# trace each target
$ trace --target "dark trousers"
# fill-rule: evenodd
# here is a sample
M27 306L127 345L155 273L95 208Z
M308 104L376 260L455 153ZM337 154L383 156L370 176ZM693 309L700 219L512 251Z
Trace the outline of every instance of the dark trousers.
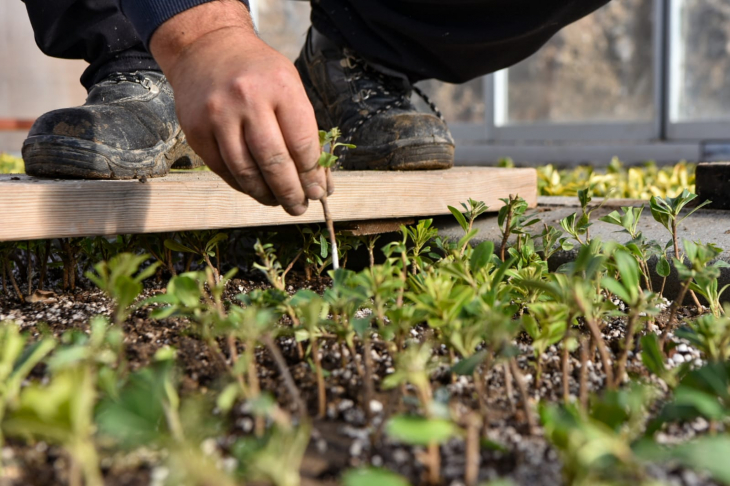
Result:
M161 70L138 36L133 26L122 13L118 0L24 0L33 29L36 42L41 51L49 56L67 59L83 59L90 63L81 78L81 82L87 89L110 74L116 72L131 72L139 70Z
M606 4L611 0L312 0L312 24L321 32L338 44L349 47L363 57L406 74L414 81L431 78L458 83L513 65L535 52L560 29ZM86 88L115 71L160 70L131 25L121 11L118 0L25 0L37 44L49 56L72 59L84 59L91 64L80 79Z

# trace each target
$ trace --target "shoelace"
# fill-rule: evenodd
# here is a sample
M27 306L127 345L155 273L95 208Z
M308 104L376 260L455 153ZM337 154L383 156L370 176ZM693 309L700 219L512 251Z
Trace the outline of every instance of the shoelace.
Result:
M374 111L369 112L358 120L356 124L350 128L344 142L350 143L360 127L374 116L384 113L394 108L400 107L407 103L410 98L410 91L415 92L429 107L439 119L445 122L443 115L436 105L421 89L414 85L408 84L405 89L399 87L395 87L392 79L384 74L371 68L359 57L347 51L346 56L342 62L347 64L345 66L351 69L358 67L362 70L354 74L348 81L353 81L362 79L363 73L369 80L374 82L381 95L388 96L392 93L384 88L389 85L392 85L395 91L402 91L397 100L385 106ZM358 98L352 100L358 102L367 99L375 93L369 89L358 92L355 96ZM347 149L343 148L343 156Z
M130 82L140 84L148 90L152 90L156 83L151 79L138 72L128 73L120 72L116 72L109 75L106 80L117 83L126 82ZM163 84L166 79L167 78L163 75L160 80L160 84Z

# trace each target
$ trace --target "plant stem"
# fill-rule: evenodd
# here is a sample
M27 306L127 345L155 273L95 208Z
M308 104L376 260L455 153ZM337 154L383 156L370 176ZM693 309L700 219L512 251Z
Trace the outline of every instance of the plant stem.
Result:
M327 196L326 195L320 199L322 206L329 235L332 257L332 266L334 270L338 270L340 267L339 262L339 258L336 239L334 230L334 226L333 219L331 213L329 209Z
M672 236L674 248L675 258L680 261L680 256L678 244L678 231L676 218L672 220ZM697 297L695 293L691 290L689 290L691 296L697 308L698 314L702 314L702 306ZM682 301L684 297L682 294Z
M374 243L373 241L373 245L368 244L369 264L369 265L371 269L375 266L374 251Z
M367 333L363 339L363 359L364 365L363 390L365 414L368 419L372 419L372 412L370 408L370 404L373 399L374 394L373 383L373 368L370 337Z
M683 285L677 298L673 302L670 308L670 315L663 333L660 340L660 349L663 350L666 340L668 333L672 331L674 326L674 322L679 308L682 304L693 279L688 279Z
M396 305L399 309L403 306L405 289L407 285L407 258L405 251L405 249L401 254L402 268L400 272L400 278L404 286L398 289L398 293L396 301Z
M213 273L214 282L217 284L220 280L220 275L217 269L213 264L209 256L204 252L202 254L204 259L206 263Z
M477 486L478 482L478 476L480 464L480 432L482 421L478 413L471 412L467 418L467 432L465 458L465 473L464 482L466 486Z
M246 353L248 357L248 364L247 371L248 383L251 395L255 397L259 397L261 392L259 383L256 359L256 343L254 339L251 339L246 342ZM255 435L258 437L262 437L265 432L265 418L262 416L256 416L255 421Z
M77 461L73 454L69 453L69 486L82 486L82 477L81 470Z
M510 227L513 215L511 209L507 215L505 223L505 227L503 237L500 248L500 258L504 263L505 259L505 254L506 248L511 231L510 232ZM510 200L513 198L510 196Z
M29 298L32 293L32 282L33 270L32 261L31 242L29 241L26 248L26 260L27 282L27 294Z
M306 406L288 368L286 361L279 348L270 335L267 334L262 337L263 342L272 355L282 376L284 383L287 388L299 411L300 415L304 418L306 418L308 414Z
M45 246L43 256L41 259L40 252L40 247L38 247L38 258L40 266L39 285L39 289L43 290L45 279L47 274L48 262L49 257L51 250L51 239L45 241Z
M80 444L73 448L72 463L78 464L81 467L85 481L85 486L104 486L103 477L99 468L99 461L98 454L93 443L89 440L85 440Z
M570 387L569 383L570 375L570 367L569 352L565 338L562 344L561 369L562 367L562 378L563 400L566 405L570 402ZM566 335L567 338L567 332Z
M7 268L7 272L11 283L21 303L25 303L25 300L21 291L14 276L9 264L9 257L7 253L4 256L4 268Z
M440 448L438 443L432 442L427 447L428 469L428 475L427 482L431 485L438 485L441 481L440 471L441 469L441 465Z
M577 303L579 308L590 331L595 344L598 349L600 357L606 377L606 384L609 389L613 389L613 373L607 348L599 327L597 323L592 318L588 316L587 310L579 298L574 299Z
M536 434L536 424L531 405L528 388L526 383L517 363L517 361L514 357L510 359L509 364L513 375L518 386L518 390L520 394L530 433L531 434Z
M599 327L593 319L585 318L585 320L593 336L595 344L598 349L606 377L606 384L609 389L613 389L614 387L612 368L610 364L610 360L607 348Z
M503 363L502 365L504 376L505 385L506 393L511 412L515 412L515 407L513 393L512 376L509 367L507 363Z
M327 400L326 395L326 391L321 362L317 337L312 337L311 342L312 349L311 350L316 372L318 395L318 411L317 418L321 419L326 416Z
M484 378L481 373L482 366L477 367L472 376L479 404L481 417L485 425L489 425L488 392L484 382ZM489 369L487 366L485 369Z
M588 372L587 365L589 354L588 346L592 342L590 338L583 337L581 341L580 354L580 361L581 365L580 374L579 402L582 410L587 412L588 396L589 396L588 389Z
M628 319L628 321L625 339L624 346L619 359L615 376L615 386L617 387L621 385L626 366L629 351L633 350L633 344L634 340L633 338L639 315L632 309Z
M2 257L0 260L0 272L1 276L0 281L2 283L3 295L9 295L6 278L6 267L4 255L0 255Z

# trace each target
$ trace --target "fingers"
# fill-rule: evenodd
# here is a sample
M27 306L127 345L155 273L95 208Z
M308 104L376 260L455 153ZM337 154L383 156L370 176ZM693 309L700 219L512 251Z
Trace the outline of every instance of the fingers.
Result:
M294 87L295 92L289 98L289 102L276 108L276 115L280 129L290 155L296 166L300 181L306 195L310 199L321 199L326 193L328 186L324 171L318 164L320 152L318 129L313 109L302 87Z
M234 119L223 123L217 129L215 135L218 149L224 165L221 172L226 172L226 176L222 176L226 181L229 177L234 183L233 187L249 195L264 205L275 206L279 204L260 171L245 142L241 125L239 120Z
M244 138L251 154L256 161L259 169L266 183L278 201L288 213L297 216L303 214L309 205L297 169L282 135L280 127L273 111L258 111L253 119L245 125Z

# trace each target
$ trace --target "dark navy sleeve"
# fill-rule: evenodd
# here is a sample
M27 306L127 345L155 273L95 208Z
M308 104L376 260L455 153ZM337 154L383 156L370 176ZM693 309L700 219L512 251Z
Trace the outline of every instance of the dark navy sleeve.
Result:
M172 17L188 9L215 0L121 0L122 11L134 26L146 46L149 46L150 39L152 35L159 26ZM248 0L240 0L249 8Z

